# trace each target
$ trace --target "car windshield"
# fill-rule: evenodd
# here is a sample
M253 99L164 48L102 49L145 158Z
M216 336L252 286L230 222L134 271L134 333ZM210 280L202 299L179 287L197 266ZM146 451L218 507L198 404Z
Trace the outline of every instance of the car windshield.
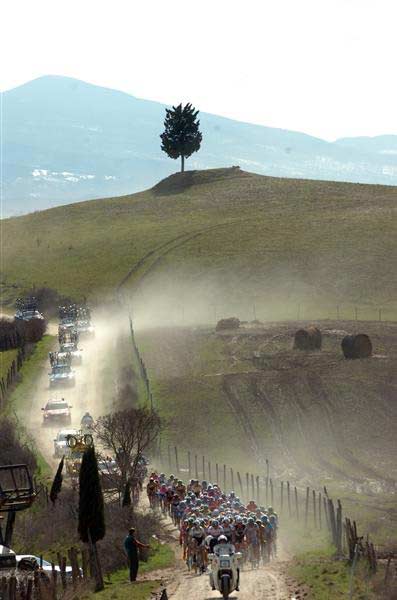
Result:
M70 351L74 349L74 344L72 343L68 343L61 345L60 350L61 353Z
M71 370L69 365L57 365L52 369L53 374L58 374L69 373L70 371Z
M46 406L46 410L59 410L57 409L63 410L68 409L68 404L65 402L48 402Z

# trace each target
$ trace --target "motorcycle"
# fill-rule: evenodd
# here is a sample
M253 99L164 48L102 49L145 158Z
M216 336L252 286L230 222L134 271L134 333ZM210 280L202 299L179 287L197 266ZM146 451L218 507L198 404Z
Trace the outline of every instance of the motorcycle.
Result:
M224 600L228 599L230 594L239 587L239 577L240 569L239 562L242 558L242 554L238 552L234 554L209 554L208 558L211 564L210 579L210 584L212 588L218 590L221 594Z

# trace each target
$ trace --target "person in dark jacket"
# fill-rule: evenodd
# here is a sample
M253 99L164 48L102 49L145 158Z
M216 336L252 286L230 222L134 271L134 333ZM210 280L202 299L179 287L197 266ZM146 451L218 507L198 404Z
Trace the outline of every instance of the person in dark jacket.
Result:
M127 555L128 559L130 578L130 582L136 581L137 576L139 567L139 549L145 548L149 548L150 546L142 543L137 540L135 536L135 529L131 528L129 532L124 541L124 548Z

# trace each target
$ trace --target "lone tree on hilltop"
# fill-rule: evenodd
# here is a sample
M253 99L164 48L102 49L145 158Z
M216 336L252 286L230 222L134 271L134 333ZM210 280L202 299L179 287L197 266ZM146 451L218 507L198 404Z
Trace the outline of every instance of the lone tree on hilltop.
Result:
M96 542L102 539L105 535L104 503L103 494L99 477L97 459L93 445L84 452L79 474L79 502L78 525L78 532L81 540L89 545L89 549L91 562L94 568L96 583L96 591L103 589L104 585L96 546Z
M184 166L185 158L187 158L200 149L202 139L202 135L199 129L200 122L197 118L199 111L194 108L189 102L184 107L180 104L172 109L166 109L166 117L164 122L165 130L160 137L162 141L161 148L171 158L176 159L181 157L181 172L184 172Z

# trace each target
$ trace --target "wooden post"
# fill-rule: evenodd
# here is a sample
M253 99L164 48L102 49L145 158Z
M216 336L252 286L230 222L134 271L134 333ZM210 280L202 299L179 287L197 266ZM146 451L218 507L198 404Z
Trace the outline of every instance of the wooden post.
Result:
M231 480L232 491L234 491L235 488L234 483L234 473L233 468L230 468L230 472Z
M337 531L335 514L334 505L332 499L328 499L328 510L330 527L332 539L333 544L337 547Z
M203 475L203 479L204 481L206 477L205 462L205 458L206 457L202 456L202 467Z
M323 506L325 519L326 525L327 528L330 529L330 525L328 517L327 502L327 500L325 496L323 496Z
M196 453L195 458L195 477L198 481L199 478L198 467L198 458Z
M256 476L256 482L257 498L257 502L259 506L261 502L260 493L260 481L259 476Z
M310 490L308 486L306 489L306 493L305 512L305 528L307 528L308 522L309 503L309 496Z
M319 492L318 501L318 512L319 528L321 531L322 527L322 496L321 492Z
M284 499L284 483L285 482L281 481L280 486L280 511L281 515L283 513Z
M212 474L211 463L212 462L208 461L208 477L210 482L212 482Z
M216 482L218 486L219 484L219 467L217 462L216 464Z
M188 452L188 465L189 479L191 479L191 454L189 450Z
M274 507L274 495L273 482L271 478L269 479L270 489L270 496L271 506Z
M290 489L290 483L291 482L287 481L287 496L288 508L288 512L290 519L292 516L291 506Z
M312 490L313 502L313 520L314 528L317 528L317 511L316 498L316 494L315 490Z
M341 555L342 553L342 506L340 501L338 498L337 502L336 523L336 538L337 544L336 542L337 550L338 554Z
M251 474L251 484L252 496L253 501L255 497L255 491L254 476L255 475Z
M178 450L176 446L174 448L175 453L176 469L177 474L179 474L180 470L179 471L179 467Z
M294 487L295 505L295 513L297 521L299 521L299 509L298 498L298 494L296 486Z
M168 445L168 464L170 472L172 470L171 453L170 445Z
M246 488L247 496L251 495L250 494L249 487L249 473L246 473Z
M225 464L223 466L223 489L224 493L226 493L227 483L227 477L226 470L227 468Z
M244 493L242 480L239 472L237 470L237 476L241 492L241 500L242 500Z

